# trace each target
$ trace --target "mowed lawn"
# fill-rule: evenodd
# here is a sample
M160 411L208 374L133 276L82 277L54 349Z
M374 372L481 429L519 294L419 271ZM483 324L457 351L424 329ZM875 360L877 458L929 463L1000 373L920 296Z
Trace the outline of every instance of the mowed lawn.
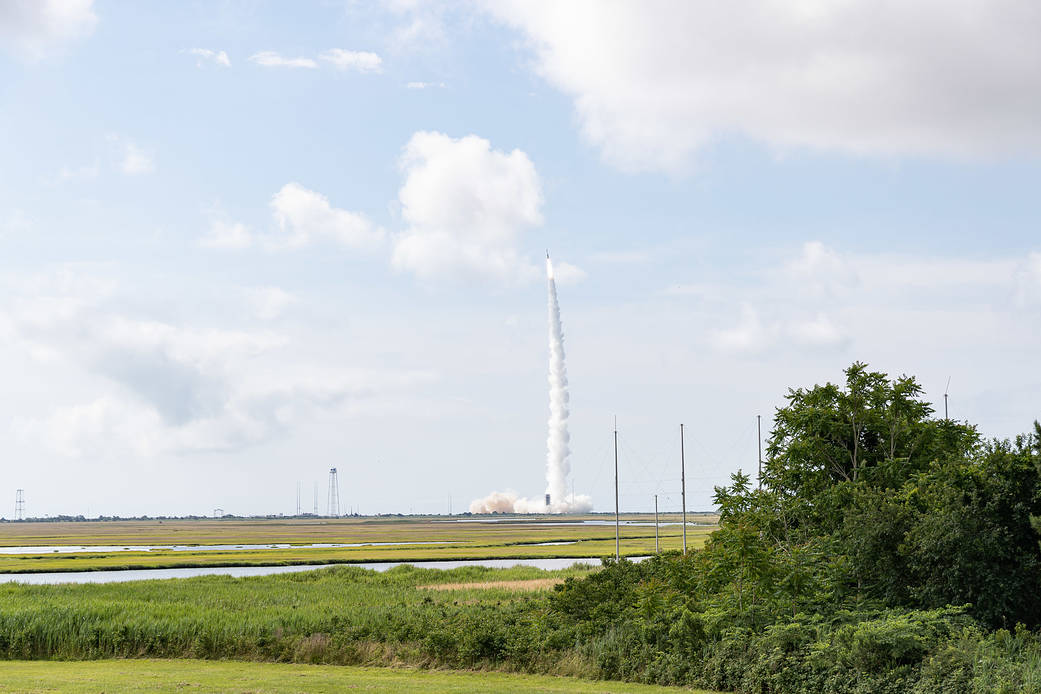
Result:
M625 693L665 694L669 692L708 692L678 688L544 676L522 675L488 672L429 670L191 660L101 660L97 661L0 661L0 692L83 694L119 694L169 692L201 694L205 693L280 694L360 692L412 692L426 694L485 693L581 693L598 694Z

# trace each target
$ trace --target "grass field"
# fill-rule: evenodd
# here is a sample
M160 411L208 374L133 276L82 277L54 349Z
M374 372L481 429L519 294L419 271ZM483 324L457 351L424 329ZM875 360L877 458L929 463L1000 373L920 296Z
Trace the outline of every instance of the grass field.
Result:
M614 526L567 525L560 518L511 521L444 522L435 518L247 519L139 521L0 523L0 546L98 545L113 546L158 545L197 545L351 543L393 542L408 543L445 543L337 548L314 548L296 547L266 550L176 551L20 554L0 554L0 573L46 572L220 566L277 565L504 558L599 557L614 554ZM654 527L622 526L622 552L627 556L645 555L654 552ZM715 516L688 514L688 521L705 524L688 528L688 546L699 547L714 528ZM681 544L681 527L669 524L660 530L661 549L678 549ZM627 515L626 520L653 521L653 516ZM662 522L678 522L678 515L662 516ZM546 542L570 542L574 544L539 545Z
M84 662L3 662L0 692L84 694L137 694L171 692L278 694L331 694L346 690L362 692L401 692L421 694L491 693L600 694L624 693L643 694L691 693L695 690L611 682L591 681L572 678L464 671L427 671L408 669L258 663L218 662L193 660L107 660Z

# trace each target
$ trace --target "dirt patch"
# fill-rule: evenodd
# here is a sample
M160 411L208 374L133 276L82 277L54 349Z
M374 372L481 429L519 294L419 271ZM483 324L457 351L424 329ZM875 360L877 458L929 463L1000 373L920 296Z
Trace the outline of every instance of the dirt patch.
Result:
M449 583L433 584L418 586L420 590L436 590L440 591L459 590L480 590L499 589L522 592L529 591L551 590L554 586L564 582L564 578L545 578L541 579L514 580L462 583Z

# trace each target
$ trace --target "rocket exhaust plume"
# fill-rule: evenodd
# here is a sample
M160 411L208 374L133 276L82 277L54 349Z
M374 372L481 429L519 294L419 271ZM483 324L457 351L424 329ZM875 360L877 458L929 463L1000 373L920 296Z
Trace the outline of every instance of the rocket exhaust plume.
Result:
M568 419L569 396L565 362L563 331L552 263L547 250L546 264L547 272L549 334L549 397L550 413L548 424L546 477L547 485L544 499L518 498L514 492L494 492L487 497L472 502L469 509L473 513L512 512L519 513L581 513L593 509L590 496L567 496L567 478L570 473Z

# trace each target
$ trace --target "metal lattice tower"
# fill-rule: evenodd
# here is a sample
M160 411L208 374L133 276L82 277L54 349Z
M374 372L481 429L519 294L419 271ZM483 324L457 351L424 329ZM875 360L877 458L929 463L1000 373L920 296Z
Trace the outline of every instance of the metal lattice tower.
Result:
M314 483L313 504L313 515L318 516L319 514L319 484L316 480Z
M339 511L340 499L338 485L337 469L334 467L329 470L328 497L328 505L327 507L328 515L332 517L339 517Z
M301 486L298 480L296 487L296 511L295 515L300 516L302 511L301 504Z
M25 508L24 489L16 489L16 499L15 520L24 520L25 514Z

